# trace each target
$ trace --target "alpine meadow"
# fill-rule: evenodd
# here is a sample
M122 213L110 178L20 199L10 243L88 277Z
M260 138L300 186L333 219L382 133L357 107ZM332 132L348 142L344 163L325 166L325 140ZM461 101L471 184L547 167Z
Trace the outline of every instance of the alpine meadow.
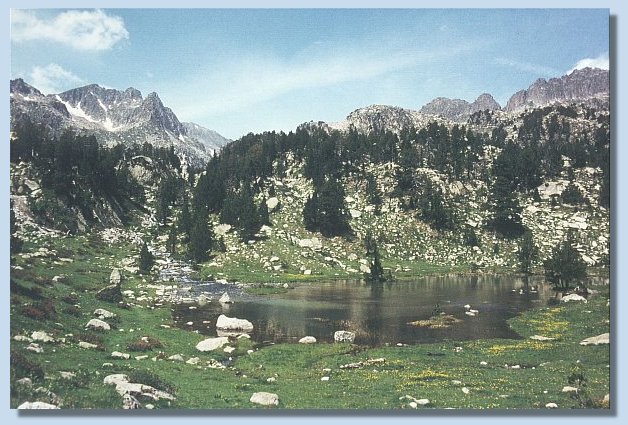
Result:
M614 395L611 390L611 129L608 9L12 9L11 14L10 149L10 405L12 409L351 409L421 413L452 409L512 409L516 412L586 409L608 416Z

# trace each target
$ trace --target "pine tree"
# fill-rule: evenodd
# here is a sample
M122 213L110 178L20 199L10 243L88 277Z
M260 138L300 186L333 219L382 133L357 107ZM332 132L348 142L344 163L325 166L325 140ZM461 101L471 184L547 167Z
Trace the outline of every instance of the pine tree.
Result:
M366 181L367 185L366 190L367 201L375 207L375 212L378 216L381 212L381 206L383 202L380 192L377 186L377 182L372 173L368 173L366 177Z
M140 274L148 274L152 268L154 264L154 257L152 253L148 249L147 244L148 243L144 242L141 248L139 256L139 262L138 266Z
M210 251L213 245L214 236L213 231L209 225L208 216L202 212L198 211L194 213L192 229L188 246L188 255L190 259L197 263L200 263L209 259Z
M366 280L369 282L382 282L386 280L384 275L384 271L382 266L379 252L377 242L369 229L365 237L364 244L366 252L366 257L369 261L370 273L366 274Z
M551 257L544 262L545 274L546 278L559 289L568 289L574 281L583 280L586 276L586 266L579 253L574 246L575 242L573 231L569 231L565 240L555 248Z
M170 230L168 236L167 245L169 253L173 255L176 253L177 235L177 228L174 224L170 226Z
M266 199L262 199L261 203L258 209L258 213L261 226L262 225L272 226L272 225L268 208L266 201Z
M521 217L522 209L517 198L511 189L511 183L499 175L493 185L489 201L489 205L491 216L488 226L506 238L516 238L523 234L525 227L523 226Z
M519 270L524 273L529 273L533 262L538 256L538 249L534 243L532 232L528 230L523 235L519 244L518 251L518 257L520 264Z
M328 237L341 236L352 236L353 233L349 223L349 216L345 202L345 193L341 182L335 179L327 179L306 203L303 212L303 218L305 227L311 231L318 231L324 236Z
M253 239L260 229L262 224L260 215L258 209L255 204L251 192L247 189L242 191L240 199L240 207L237 226L240 232L240 237L242 241L247 241Z
M182 203L181 214L179 218L178 225L179 231L183 236L183 240L185 243L189 242L191 232L192 224L192 218L190 212L189 205L189 201L187 196L184 192Z

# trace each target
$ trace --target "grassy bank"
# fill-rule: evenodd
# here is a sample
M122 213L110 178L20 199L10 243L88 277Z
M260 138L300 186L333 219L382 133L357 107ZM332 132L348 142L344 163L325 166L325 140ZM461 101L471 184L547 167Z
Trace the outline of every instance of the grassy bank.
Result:
M600 400L609 392L609 346L580 346L582 339L609 331L608 287L586 304L571 303L529 311L510 320L510 324L523 338L516 340L483 340L372 348L340 344L279 344L256 349L246 338L229 342L236 349L231 355L219 350L202 354L194 346L205 338L201 335L174 327L170 306L155 299L155 289L149 280L126 272L122 288L126 293L123 306L95 299L95 292L107 284L111 268L125 263L137 248L129 243L105 244L95 235L59 239L43 239L24 245L25 254L14 256L11 284L11 406L15 407L25 401L46 401L67 408L120 408L123 400L112 387L103 384L104 376L116 373L128 374L133 380L174 394L176 400L144 401L158 408L256 408L248 400L255 391L268 391L279 395L279 408L350 408L371 409L410 408L411 399L429 399L429 404L419 408L542 408L548 403L555 403L560 408L580 407L590 402L597 407L607 406ZM116 314L110 331L87 330L85 326L97 308L104 308ZM44 351L39 353L26 349L33 342L13 340L16 335L31 336L33 331L45 331L55 338L54 342L34 342ZM138 352L142 336L159 343ZM167 359L179 353L185 361L198 356L197 365ZM579 386L579 397L561 391L566 385ZM128 360L111 359L113 350L131 354ZM230 356L234 359L226 368L216 368L216 364ZM569 377L579 374L585 379L578 384L569 384ZM79 348L79 341L91 342L98 347L91 349ZM534 334L555 339L544 342L529 339ZM31 377L32 385L16 383L22 377ZM358 368L341 368L348 363L360 363ZM72 370L76 376L62 376Z

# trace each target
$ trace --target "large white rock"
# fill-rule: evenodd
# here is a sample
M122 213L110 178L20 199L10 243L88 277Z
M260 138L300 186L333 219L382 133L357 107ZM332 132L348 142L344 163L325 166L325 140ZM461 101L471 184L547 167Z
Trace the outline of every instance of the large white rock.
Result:
M369 266L364 264L360 264L359 268L362 273L370 274L371 272L371 270Z
M111 329L109 324L99 319L92 319L86 324L86 328L89 328L97 330L109 330Z
M250 402L258 404L265 406L277 406L279 403L279 398L277 394L265 392L256 392L250 397Z
M340 330L342 331L336 331L334 334L334 341L337 342L346 342L353 343L355 339L355 333L348 331Z
M274 197L272 197L268 199L267 198L266 203L267 207L269 212L271 212L278 206L279 202L278 198Z
M118 359L127 360L130 358L130 354L126 353L118 352L119 351L115 351L111 353L111 358Z
M223 345L227 344L229 340L228 337L217 337L213 338L209 338L204 340L200 342L196 345L196 349L203 352L208 351L212 351L222 347Z
M96 309L93 314L100 319L108 319L115 318L116 314L104 309L100 308Z
M58 409L60 408L55 405L38 401L34 401L36 402L25 402L18 406L17 409L23 410L32 409Z
M87 349L94 349L98 347L96 344L94 344L87 342L83 341L79 341L78 345L80 348Z
M249 321L245 319L231 318L224 315L220 315L217 320L216 327L217 329L228 330L234 330L253 331L253 324Z
M49 342L53 342L56 340L55 339L44 331L36 331L31 334L31 339L34 341Z
M298 342L302 344L309 344L316 343L317 341L315 337L311 336L306 336L302 338L298 341Z
M214 233L219 236L223 236L225 235L231 230L232 226L229 224L218 224L220 225L214 226Z
M118 268L114 268L111 273L110 276L110 284L115 285L120 285L122 280L122 277L120 272Z
M587 338L580 342L580 346L581 345L585 346L592 345L610 344L610 335L609 333L605 333L600 335Z
M561 298L561 302L582 302L587 303L587 299L577 294L570 294Z

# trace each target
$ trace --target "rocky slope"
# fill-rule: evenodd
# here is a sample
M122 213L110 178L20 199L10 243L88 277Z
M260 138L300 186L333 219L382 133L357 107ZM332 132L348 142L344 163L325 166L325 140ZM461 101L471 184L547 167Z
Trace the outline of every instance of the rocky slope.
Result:
M73 128L81 132L95 135L98 141L110 145L121 144L142 144L147 142L159 147L173 146L177 153L194 165L203 165L212 153L230 141L213 131L192 123L182 123L170 108L164 106L158 95L153 92L144 97L138 90L131 88L122 91L104 88L94 84L51 95L43 95L40 91L18 78L10 82L11 119L13 124L27 119L46 126L52 134L58 135L67 128Z
M552 78L548 80L543 79L539 79L531 85L528 89L517 92L509 99L505 108L506 112L515 112L531 107L547 105L556 102L585 101L591 99L605 99L608 103L609 89L609 71L600 69L584 68L558 78Z

